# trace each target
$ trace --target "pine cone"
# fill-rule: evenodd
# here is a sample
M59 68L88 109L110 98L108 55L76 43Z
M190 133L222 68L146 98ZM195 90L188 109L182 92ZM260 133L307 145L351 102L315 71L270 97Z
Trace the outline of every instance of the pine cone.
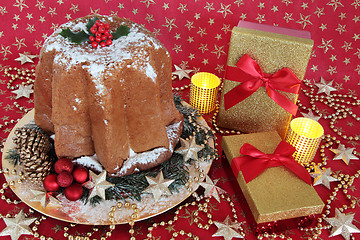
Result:
M42 182L45 177L49 174L52 168L53 164L53 160L48 154L51 148L51 144L49 139L47 135L43 133L37 128L31 128L23 127L15 130L15 136L16 136L13 140L16 145L16 149L20 157L21 161L24 166L24 172L27 177L33 182Z

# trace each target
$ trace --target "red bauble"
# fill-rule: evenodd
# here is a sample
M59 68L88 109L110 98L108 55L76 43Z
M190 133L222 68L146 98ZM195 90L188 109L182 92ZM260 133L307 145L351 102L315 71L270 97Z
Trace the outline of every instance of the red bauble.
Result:
M74 167L74 166L71 160L66 158L60 158L55 164L54 166L55 172L59 174L64 171L70 173L71 173Z
M48 174L50 175L46 176L43 182L43 185L46 190L46 191L53 192L58 191L60 187L56 180L57 180L57 174Z
M64 171L60 173L57 177L57 183L58 183L60 187L68 187L72 184L73 180L73 176L69 173Z
M85 167L80 166L75 168L72 174L75 181L81 184L87 181L89 172Z
M65 191L65 196L68 200L72 201L76 201L76 200L80 199L83 193L83 189L81 185L78 183L73 183L73 184L66 188Z

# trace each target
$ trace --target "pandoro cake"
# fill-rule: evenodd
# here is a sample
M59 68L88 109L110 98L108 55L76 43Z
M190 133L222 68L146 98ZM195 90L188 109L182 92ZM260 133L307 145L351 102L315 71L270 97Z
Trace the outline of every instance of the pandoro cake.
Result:
M172 62L168 51L152 33L138 24L118 17L97 16L101 22L109 24L109 30L114 31L122 26L126 26L130 29L128 35L113 39L110 46L93 48L89 42L78 44L60 35L61 30L69 28L74 33L82 31L88 32L86 24L96 16L85 16L66 23L45 40L40 53L40 59L36 69L36 77L34 89L35 103L35 123L46 132L55 135L54 143L57 156L74 159L85 156L91 156L95 155L102 167L111 174L120 176L151 168L170 158L182 131L183 116L177 110L174 103L171 84Z

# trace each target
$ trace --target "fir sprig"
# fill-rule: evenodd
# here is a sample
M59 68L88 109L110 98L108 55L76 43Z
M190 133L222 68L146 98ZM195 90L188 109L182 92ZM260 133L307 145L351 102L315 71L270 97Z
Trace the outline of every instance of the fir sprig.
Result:
M15 166L14 167L21 164L21 159L19 154L18 153L15 149L10 149L7 153L6 157L4 158L6 159L11 163Z

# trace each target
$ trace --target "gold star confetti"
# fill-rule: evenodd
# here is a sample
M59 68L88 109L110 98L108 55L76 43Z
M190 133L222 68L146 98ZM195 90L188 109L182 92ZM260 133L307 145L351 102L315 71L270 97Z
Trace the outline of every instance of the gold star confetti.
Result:
M243 234L240 233L236 230L241 228L241 223L236 222L232 222L229 216L228 215L224 221L225 222L220 222L214 221L214 223L218 229L216 233L211 236L214 237L224 237L224 240L231 240L234 238L244 238Z
M151 193L153 196L155 201L157 202L163 194L164 195L171 195L171 193L168 187L174 180L175 179L169 180L165 180L163 176L163 172L161 170L155 178L147 176L146 177L147 182L148 180L149 185L143 192L147 193Z
M34 195L34 197L30 199L30 202L40 202L41 206L44 208L46 208L48 204L52 204L56 205L61 206L61 202L54 197L47 193L47 192L30 189L30 190Z
M323 170L321 169L317 166L315 166L314 172L309 174L314 178L314 186L321 184L330 189L330 182L338 181L337 179L331 176L331 168L327 168Z
M219 179L217 179L213 181L211 179L207 174L205 182L201 182L200 185L201 186L205 189L204 196L207 197L213 197L219 202L220 202L220 198L219 193L224 193L225 191L219 187L216 186L216 182L217 183Z
M336 149L329 149L336 154L333 160L342 160L348 165L351 159L355 160L359 160L359 158L352 154L352 153L355 148L344 148L346 147L342 144L339 144L338 148Z
M315 116L312 111L311 108L307 114L305 113L300 113L304 116L303 117L311 119L315 121L317 121L322 117L320 116Z
M329 238L330 237L336 236L341 234L345 239L346 240L350 240L351 234L352 233L360 233L360 230L354 225L352 223L355 213L351 214L345 214L341 213L339 209L335 209L335 217L331 218L324 218L332 227Z
M317 93L317 94L324 93L327 95L330 95L331 91L336 91L337 89L333 87L332 86L333 80L332 80L328 83L326 83L324 78L322 76L319 83L314 82L316 83L315 84L319 89Z
M191 137L188 141L181 138L180 137L181 147L176 150L175 152L183 155L185 161L190 160L188 159L198 160L198 156L197 153L205 147L203 147L201 146L196 144L196 140L195 137Z
M83 185L87 188L91 190L91 193L88 198L89 199L93 198L92 197L99 196L103 199L106 200L105 191L107 189L114 186L116 184L109 183L111 182L106 181L106 176L107 172L105 171L104 171L98 175L97 175L93 172L90 169L90 181L87 182Z
M190 75L189 74L195 70L189 70L188 68L188 70L178 67L180 66L174 65L176 70L173 72L172 73L173 75L177 75L180 81L181 80L184 78L190 79Z
M15 98L16 99L21 98L19 97L23 97L30 98L30 94L33 93L33 88L32 90L33 85L31 84L29 85L25 85L27 86L21 85L18 86L20 87L16 90L15 90L11 92L17 94Z
M14 60L19 61L21 62L21 66L22 65L26 63L33 63L35 62L31 59L33 59L37 57L37 55L23 54L25 53L21 54L23 53L19 53L19 57Z
M31 224L37 219L35 218L26 218L24 213L22 209L15 217L16 218L3 218L4 221L7 227L0 232L0 236L10 236L12 240L18 240L21 235L33 235L33 234L29 226Z

